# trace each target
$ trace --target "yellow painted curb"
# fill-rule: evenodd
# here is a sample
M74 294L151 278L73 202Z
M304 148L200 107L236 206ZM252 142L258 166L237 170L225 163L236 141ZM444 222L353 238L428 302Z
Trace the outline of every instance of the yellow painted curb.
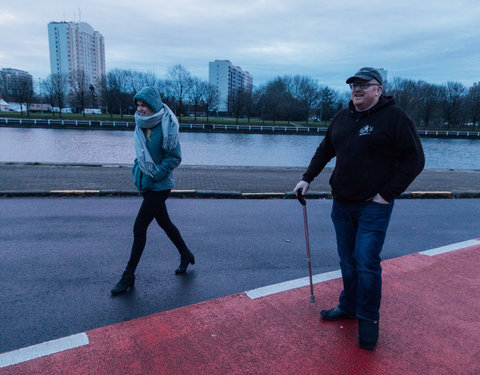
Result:
M74 194L83 194L90 193L88 194L96 193L96 194L100 193L100 190L51 190L50 193L55 193Z

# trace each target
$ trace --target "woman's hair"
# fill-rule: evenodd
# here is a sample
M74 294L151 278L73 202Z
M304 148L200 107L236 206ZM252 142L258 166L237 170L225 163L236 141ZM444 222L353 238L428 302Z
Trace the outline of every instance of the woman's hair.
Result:
M153 111L153 110L150 105L151 104L149 104L142 99L136 98L138 99L134 100L135 108L138 104L139 99L140 100L149 108Z
M153 113L158 113L161 109L163 104L161 98L160 92L157 87L148 86L143 88L135 95L133 100L136 107L137 100L141 100L148 105L151 109Z

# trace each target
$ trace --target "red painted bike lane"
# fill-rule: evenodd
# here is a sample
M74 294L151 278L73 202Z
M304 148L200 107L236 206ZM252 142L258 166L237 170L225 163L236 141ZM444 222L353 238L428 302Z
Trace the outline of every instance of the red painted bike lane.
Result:
M358 348L357 321L325 322L319 318L319 311L336 305L342 287L341 279L337 278L315 284L316 303L310 303L308 286L288 290L253 299L243 293L161 313L85 332L88 343L68 350L0 368L0 374L262 374L480 374L480 239L465 242L465 246L453 251L414 254L382 262L384 280L379 342L376 351L370 352Z

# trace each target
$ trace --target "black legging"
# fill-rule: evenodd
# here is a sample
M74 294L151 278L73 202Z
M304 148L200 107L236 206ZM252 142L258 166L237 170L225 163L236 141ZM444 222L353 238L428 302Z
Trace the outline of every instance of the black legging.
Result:
M180 233L176 227L171 221L168 214L165 202L169 195L170 190L164 191L148 191L143 194L143 202L139 210L134 226L134 239L130 259L128 263L126 271L130 273L134 273L143 252L146 242L146 235L148 227L154 218L155 218L160 227L162 228L181 254L189 250L188 249Z

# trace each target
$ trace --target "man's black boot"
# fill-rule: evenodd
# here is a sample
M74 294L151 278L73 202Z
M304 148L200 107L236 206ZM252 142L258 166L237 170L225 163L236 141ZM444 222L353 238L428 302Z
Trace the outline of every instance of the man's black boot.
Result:
M378 339L379 335L379 322L377 321L374 322L369 320L359 319L359 346L363 349L370 350L374 350L377 344Z
M327 310L323 310L320 312L321 316L324 320L335 321L345 319L354 319L355 317L348 313L344 312L341 308L337 306L337 307Z

